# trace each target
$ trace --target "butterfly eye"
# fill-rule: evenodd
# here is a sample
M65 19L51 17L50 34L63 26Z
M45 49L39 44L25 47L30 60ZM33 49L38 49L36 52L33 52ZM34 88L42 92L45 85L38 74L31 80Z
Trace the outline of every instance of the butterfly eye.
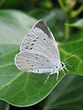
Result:
M32 65L31 65L32 67L34 66Z
M61 63L62 67L64 67L64 63Z

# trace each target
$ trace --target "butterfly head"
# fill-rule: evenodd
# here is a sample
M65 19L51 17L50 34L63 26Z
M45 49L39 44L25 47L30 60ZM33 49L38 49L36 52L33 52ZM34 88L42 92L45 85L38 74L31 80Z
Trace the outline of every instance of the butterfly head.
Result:
M62 61L61 63L61 68L63 69L67 67L65 65Z

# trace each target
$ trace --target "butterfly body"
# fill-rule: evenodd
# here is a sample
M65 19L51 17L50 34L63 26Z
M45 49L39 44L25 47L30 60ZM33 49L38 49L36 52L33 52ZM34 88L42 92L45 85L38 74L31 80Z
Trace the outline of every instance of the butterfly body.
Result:
M60 57L58 47L53 35L50 30L45 23L41 20L39 20L33 27L31 31L27 33L27 34L24 38L22 42L20 47L20 51L15 57L15 63L18 69L28 72L36 73L41 74L46 73L50 73L50 75L56 73L58 74L59 72L60 71L64 69L65 68L65 64L60 61Z

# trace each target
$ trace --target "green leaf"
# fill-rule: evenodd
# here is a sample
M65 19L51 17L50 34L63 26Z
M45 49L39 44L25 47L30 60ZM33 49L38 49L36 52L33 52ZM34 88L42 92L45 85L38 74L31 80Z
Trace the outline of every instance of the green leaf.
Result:
M0 44L9 44L7 45L12 44L20 44L23 37L31 28L36 21L36 20L30 17L19 11L12 11L8 10L10 11L4 10L6 11L3 10L1 11L0 12Z
M21 41L27 32L29 31L36 21L32 18L27 16L23 13L18 11L12 11L8 10L10 11L0 11L0 51L0 99L2 99L13 105L18 106L30 106L35 104L42 100L50 94L51 92L57 85L66 74L64 75L61 71L58 80L56 78L56 74L52 75L45 84L44 82L49 74L38 74L28 73L21 71L17 69L14 63L14 59L15 55L19 52L19 49ZM80 53L82 49L83 39L83 34L80 33L78 38L67 42L60 43L59 47L61 55L61 59L66 59L64 58L69 57L73 54L71 53L78 48L79 52ZM65 65L66 63L76 68L73 69L69 66L66 67L69 69L69 74L78 74L83 76L82 72L83 58L83 57L79 55L79 57L76 52L74 56L68 60L65 61ZM66 70L65 73L68 73ZM73 59L73 64L72 62Z
M67 75L59 84L50 95L47 99L45 105L44 104L44 109L42 110L82 110L83 108L83 77L78 76L74 75Z
M44 84L44 80L45 81L47 77L47 73L46 75L40 74L42 75L28 73L21 71L19 71L16 67L14 63L14 60L15 54L19 52L20 43L26 33L27 32L28 32L36 20L33 19L27 16L21 12L13 11L0 11L0 27L3 27L1 28L0 29L0 65L0 98L14 105L21 106L29 106L39 102L40 101L46 97L58 83L62 78L64 75L62 74L60 75L58 80L56 80L56 75L54 75L49 79L47 83Z
M65 25L78 28L81 29L83 29L83 19L81 19L75 22L76 23L69 24L65 24Z

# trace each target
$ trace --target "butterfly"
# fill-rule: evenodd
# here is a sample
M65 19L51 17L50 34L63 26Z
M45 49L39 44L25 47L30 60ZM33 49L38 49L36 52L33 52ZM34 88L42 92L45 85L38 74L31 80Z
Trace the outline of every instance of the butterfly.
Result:
M56 42L54 37L52 33L46 24L43 20L39 20L32 28L30 32L28 32L22 41L20 48L20 51L17 55L16 53L15 60L15 65L16 65L18 69L28 72L36 73L38 74L42 74L49 73L48 78L46 79L48 79L50 75L55 74L57 74L58 77L60 71L66 69L66 67L64 63L62 61L61 63L59 51L58 49L57 42Z

